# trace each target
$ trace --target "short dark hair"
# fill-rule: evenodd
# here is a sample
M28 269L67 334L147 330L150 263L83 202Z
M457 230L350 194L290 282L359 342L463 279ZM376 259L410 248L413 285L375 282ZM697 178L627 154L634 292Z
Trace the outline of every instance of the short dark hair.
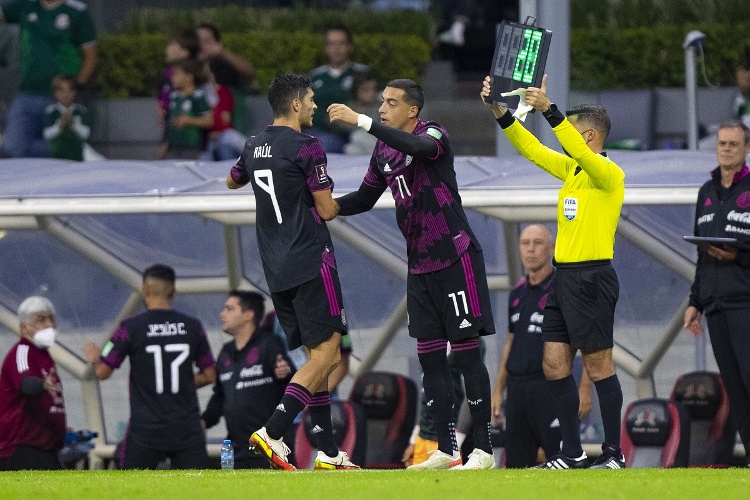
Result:
M252 291L232 290L228 296L237 298L242 311L252 310L254 313L254 322L257 328L263 318L265 311L265 303L264 298L261 294Z
M352 78L351 91L351 96L352 100L355 100L360 87L366 83L371 81L375 81L377 85L377 78L373 72L369 71L355 73Z
M309 76L305 74L280 73L274 78L269 86L268 93L268 99L272 109L274 117L283 117L289 115L291 103L293 99L302 99L307 92L307 89L311 88L311 80Z
M155 264L146 269L143 273L143 280L150 279L148 278L154 279L168 283L174 285L176 278L175 272L173 268L169 266L161 264Z
M184 29L177 35L173 39L175 42L188 52L188 57L193 59L197 57L200 49L200 42L194 29Z
M745 145L750 144L750 128L742 121L738 119L730 119L720 123L719 130L723 129L732 128L737 128L742 130L745 140Z
M598 131L603 134L605 139L609 135L611 128L611 121L605 109L601 105L588 104L583 105L579 105L567 110L566 115L568 117L577 116L579 120L589 124Z
M209 30L216 41L219 42L221 41L221 32L219 28L215 25L207 22L204 22L197 25L196 28L197 29L201 28Z
M416 106L418 109L417 116L424 105L424 92L421 86L412 80L408 79L394 79L387 83L386 87L390 87L405 90L405 95L404 99L406 103L412 106Z
M71 74L60 74L53 77L51 81L51 85L54 91L55 86L60 83L66 83L71 86L74 91L78 91L78 85L76 76Z
M184 58L186 59L181 59L173 63L173 67L179 68L187 74L191 75L193 77L195 86L200 86L207 82L207 67L205 63L196 59Z
M343 32L346 36L347 41L351 46L353 43L353 36L349 28L342 24L331 24L326 27L325 32L326 36L330 31L339 31Z

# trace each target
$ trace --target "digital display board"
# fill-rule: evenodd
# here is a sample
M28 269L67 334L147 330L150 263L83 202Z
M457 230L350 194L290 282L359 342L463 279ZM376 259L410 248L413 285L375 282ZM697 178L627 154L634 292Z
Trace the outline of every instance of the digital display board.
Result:
M514 22L502 21L498 30L496 45L490 72L492 91L487 101L502 105L510 108L516 108L518 104L518 96L501 97L502 93L509 92L519 88L540 87L544 72L552 35L551 31L530 25Z

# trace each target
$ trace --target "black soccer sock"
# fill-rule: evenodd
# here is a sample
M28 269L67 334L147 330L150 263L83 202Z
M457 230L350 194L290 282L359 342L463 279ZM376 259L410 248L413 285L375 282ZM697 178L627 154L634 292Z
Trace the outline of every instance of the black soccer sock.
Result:
M563 442L562 453L570 458L579 458L583 453L580 438L578 411L580 402L579 401L578 389L574 378L572 374L562 379L554 380L548 382L552 393L552 398L555 410L558 417Z
M336 457L339 451L333 437L332 429L330 393L327 391L315 393L311 398L307 406L309 413L318 450L323 452L330 457Z
M417 344L418 357L423 371L423 384L428 411L432 414L438 441L438 449L447 454L452 455L455 445L454 391L447 360L447 340L429 340L425 341L419 340Z
M479 337L455 342L451 341L451 353L454 357L456 364L460 369L463 375L466 395L472 419L472 428L474 440L474 448L478 448L492 455L492 447L490 433L491 409L491 394L489 374L485 365L481 358Z
M621 386L618 378L616 374L594 383L598 396L605 440L605 444L612 448L613 455L620 456L620 440L621 422L620 418L623 401L623 396Z
M265 425L268 436L274 439L280 439L291 427L296 417L310 402L311 396L308 390L304 387L295 383L290 383L287 387L284 394L275 410Z

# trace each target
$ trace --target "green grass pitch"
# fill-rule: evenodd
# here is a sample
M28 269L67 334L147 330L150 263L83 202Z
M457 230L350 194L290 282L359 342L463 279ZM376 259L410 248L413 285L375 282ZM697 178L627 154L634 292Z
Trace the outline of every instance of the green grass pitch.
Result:
M336 500L343 499L382 500L537 499L657 500L673 498L683 500L750 499L750 469L727 469L666 469L556 471L534 470L446 471L365 470L361 471L228 471L215 470L193 471L118 471L0 472L0 499L89 500L145 499L166 500L256 500Z

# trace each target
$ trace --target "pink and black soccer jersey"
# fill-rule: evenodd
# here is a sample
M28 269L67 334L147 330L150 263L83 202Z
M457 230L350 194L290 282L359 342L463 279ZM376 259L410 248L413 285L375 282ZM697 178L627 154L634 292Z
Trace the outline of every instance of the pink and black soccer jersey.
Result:
M472 243L477 250L481 248L469 225L461 203L453 162L454 156L445 130L437 123L419 119L412 134L430 137L437 146L437 154L433 157L414 157L398 151L378 139L363 183L377 189L390 188L396 205L396 216L399 227L406 240L409 272L413 274L423 274L447 268L461 257Z
M47 350L39 348L23 337L8 353L3 363L0 375L0 457L8 457L14 454L17 445L21 444L47 451L54 451L63 448L66 430L66 414L61 383L53 360ZM44 379L54 368L57 382L54 396L45 391L37 395L24 395L21 391L23 379L30 376Z
M241 185L251 182L256 202L256 228L260 253L270 292L280 292L308 282L319 275L323 258L333 260L333 245L325 222L319 216L314 205L313 192L332 188L333 184L327 173L326 156L319 139L283 126L268 126L263 132L249 139L241 156L231 171L232 180Z
M101 360L112 369L118 369L126 357L130 357L130 434L143 446L168 451L174 451L192 446L204 440L199 417L200 413L195 386L193 366L201 370L214 367L215 363L203 326L197 319L173 310L149 310L141 314L125 319L115 331L103 351Z

